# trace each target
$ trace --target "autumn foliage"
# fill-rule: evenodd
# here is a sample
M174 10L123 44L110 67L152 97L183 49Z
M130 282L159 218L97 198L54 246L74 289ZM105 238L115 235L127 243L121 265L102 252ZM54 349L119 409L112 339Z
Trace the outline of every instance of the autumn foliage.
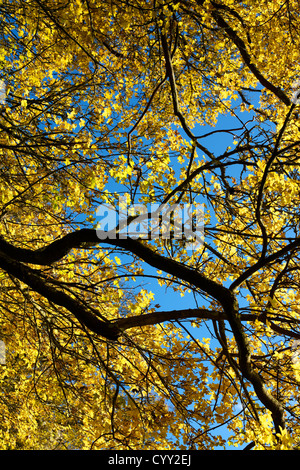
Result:
M218 0L73 0L3 0L0 7L0 73L3 94L0 109L0 338L6 349L5 364L0 364L0 444L2 449L187 449L206 450L218 448L293 449L299 445L300 319L300 174L298 90L300 86L300 3L296 0ZM185 239L98 237L97 207L106 203L116 208L119 195L126 197L129 204L204 204L204 242L190 251ZM164 287L164 300L170 298L170 310L161 307L155 286ZM186 309L175 309L172 300L176 294L186 299Z

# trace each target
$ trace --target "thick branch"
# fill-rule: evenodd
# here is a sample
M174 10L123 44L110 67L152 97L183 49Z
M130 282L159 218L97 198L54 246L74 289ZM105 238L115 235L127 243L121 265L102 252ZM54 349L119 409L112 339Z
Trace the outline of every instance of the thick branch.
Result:
M220 302L223 308L232 296L228 289L208 278L198 271L169 258L165 257L139 241L139 240L128 238L124 239L118 238L108 238L100 239L97 235L97 231L93 229L81 229L70 233L51 243L42 249L34 250L19 248L15 247L0 237L0 249L13 259L26 263L41 265L50 265L61 259L66 255L74 248L84 248L86 246L107 244L123 248L136 255L152 266L177 277L202 290L212 297Z
M282 102L288 106L291 104L290 99L286 95L282 89L274 85L268 80L265 78L252 61L251 57L247 51L246 45L242 39L238 35L229 25L220 14L217 10L222 8L222 6L215 2L211 2L215 9L212 14L218 26L225 30L228 36L233 42L238 49L244 62L253 74L262 85L276 95Z
M118 329L110 323L102 320L89 310L82 304L62 291L58 290L44 281L37 271L15 260L10 259L7 255L0 251L0 268L4 270L8 273L27 285L32 289L58 306L64 307L73 314L78 320L82 324L92 331L110 340L116 340L120 333Z
M174 321L179 320L196 318L199 319L208 319L217 320L221 318L219 317L224 317L221 312L213 311L205 309L183 309L181 310L161 311L157 311L150 313L123 318L118 319L113 323L122 331L141 326L153 325L170 321Z
M146 326L186 319L198 319L218 321L226 321L228 319L222 311L210 310L202 308L198 308L194 309L187 309L164 311L157 311L145 314L132 316L133 317L119 318L112 323L121 331L129 329L144 326ZM265 324L268 322L270 327L274 332L293 338L300 339L300 334L277 325L263 314L260 315L248 313L240 315L240 321L243 322L259 321Z
M107 244L121 247L136 255L152 266L170 274L200 289L216 300L222 305L225 316L229 322L239 350L239 364L244 377L251 382L259 399L272 413L274 421L276 432L285 427L283 416L283 410L280 404L267 390L260 376L254 371L251 361L251 349L246 335L242 326L239 314L238 302L233 292L197 271L174 260L163 256L137 240L129 239L98 239L96 230L90 229L84 229L69 234L47 246L43 249L34 251L12 247L7 244L5 245L16 257L17 251L24 261L44 264L56 261L69 252L72 248L80 247L84 244ZM120 329L114 323L110 325L91 314L74 300L65 294L46 285L32 269L10 259L3 253L0 259L0 267L13 275L50 300L69 309L84 324L93 330L110 339L117 339Z

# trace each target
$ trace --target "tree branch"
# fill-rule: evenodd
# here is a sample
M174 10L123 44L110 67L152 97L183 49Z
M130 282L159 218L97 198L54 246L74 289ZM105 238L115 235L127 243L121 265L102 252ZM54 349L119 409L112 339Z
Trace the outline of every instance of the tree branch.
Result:
M87 308L77 300L68 295L64 292L57 289L45 282L37 271L17 261L10 258L4 253L0 251L0 268L4 270L8 273L27 285L36 292L55 304L65 308L75 316L79 322L94 332L110 340L116 340L120 334L120 332L117 327L110 323L99 318Z
M204 309L181 309L183 310L160 311L118 319L114 323L122 331L132 328L149 325L153 325L170 321L175 321L179 320L196 318L199 319L206 319L219 320L219 318L223 316L221 312Z
M164 257L139 241L131 239L99 239L95 229L83 229L71 233L52 243L43 249L34 251L12 247L6 242L6 247L16 256L18 252L25 262L40 264L51 264L67 254L72 248L79 247L86 243L94 245L99 243L113 245L123 248L136 255L152 266L176 277L198 288L219 302L223 308L225 317L229 321L239 352L239 363L242 374L253 386L258 398L272 413L276 432L280 432L280 426L283 430L285 426L282 406L267 390L260 376L253 368L251 361L251 348L241 323L238 303L233 291L210 279L201 273L172 259ZM116 340L120 333L119 328L121 321L109 324L93 315L85 308L72 298L65 294L45 284L32 269L10 258L1 252L0 267L25 283L39 293L57 304L65 307L75 315L78 320L92 330L109 339ZM123 323L129 329L130 320L126 319Z
M282 102L288 106L291 104L290 100L281 88L274 85L268 80L265 78L252 61L251 57L247 51L246 45L242 39L238 35L229 25L220 14L217 10L222 8L222 6L215 2L211 2L215 9L212 11L212 15L219 27L225 30L228 36L233 42L238 49L244 62L253 74L262 85L276 95Z

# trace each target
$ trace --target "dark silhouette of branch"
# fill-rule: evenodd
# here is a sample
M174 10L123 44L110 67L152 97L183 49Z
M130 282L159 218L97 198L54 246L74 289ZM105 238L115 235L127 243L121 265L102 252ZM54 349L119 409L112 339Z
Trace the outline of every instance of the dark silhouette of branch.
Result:
M110 340L116 340L120 333L117 328L110 323L100 319L84 305L74 298L62 291L51 286L51 284L42 279L40 272L29 267L18 261L12 259L4 253L0 251L0 268L4 270L9 274L16 278L47 299L58 306L64 307L76 317L80 323L92 331Z
M219 27L225 30L229 38L231 39L238 49L244 62L263 87L269 90L277 96L282 102L288 106L292 103L281 88L276 86L266 79L253 62L250 55L247 51L245 43L224 19L218 10L223 9L221 5L215 2L211 2L215 9L212 13L212 15Z
M88 245L105 244L120 247L142 259L151 266L177 277L202 291L220 303L234 335L239 354L239 366L244 378L250 381L260 401L271 411L276 432L280 432L280 428L285 429L283 414L283 409L280 403L267 389L260 375L254 370L251 360L251 348L247 336L244 331L240 318L238 302L233 291L210 279L198 271L169 258L163 256L138 240L134 239L99 239L96 230L90 229L83 229L69 234L54 242L42 249L35 251L13 247L1 239L0 249L5 249L4 245L6 244L6 254L2 251L0 259L0 267L26 284L49 300L66 308L74 314L78 320L93 331L109 339L116 340L120 333L119 324L115 322L111 323L101 320L90 312L71 297L64 293L55 289L41 280L37 272L20 262L21 257L23 262L39 264L51 264L65 256L73 248L83 248ZM12 260L9 255L19 256L19 261Z

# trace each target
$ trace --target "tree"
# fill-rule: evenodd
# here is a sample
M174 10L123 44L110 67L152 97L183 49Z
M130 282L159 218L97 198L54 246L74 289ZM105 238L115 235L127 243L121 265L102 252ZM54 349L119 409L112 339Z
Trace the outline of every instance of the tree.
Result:
M169 0L104 1L78 0L74 2L6 0L1 4L1 38L2 100L0 118L1 173L1 226L0 249L1 287L1 337L7 348L6 366L1 366L2 448L165 449L209 449L230 444L257 449L290 449L299 445L299 363L297 349L299 338L299 130L298 123L299 1ZM175 214L170 236L165 236L163 221L158 236L124 236L124 229L148 219L135 212L116 222L114 238L97 218L97 208L111 207L120 213L119 196L130 205L155 203L160 210L170 206L195 208L204 205L204 241L190 246L188 237L176 237L178 221ZM185 297L188 308L163 310L141 280L153 277L164 287L171 300L174 291ZM226 424L231 437L215 434Z

